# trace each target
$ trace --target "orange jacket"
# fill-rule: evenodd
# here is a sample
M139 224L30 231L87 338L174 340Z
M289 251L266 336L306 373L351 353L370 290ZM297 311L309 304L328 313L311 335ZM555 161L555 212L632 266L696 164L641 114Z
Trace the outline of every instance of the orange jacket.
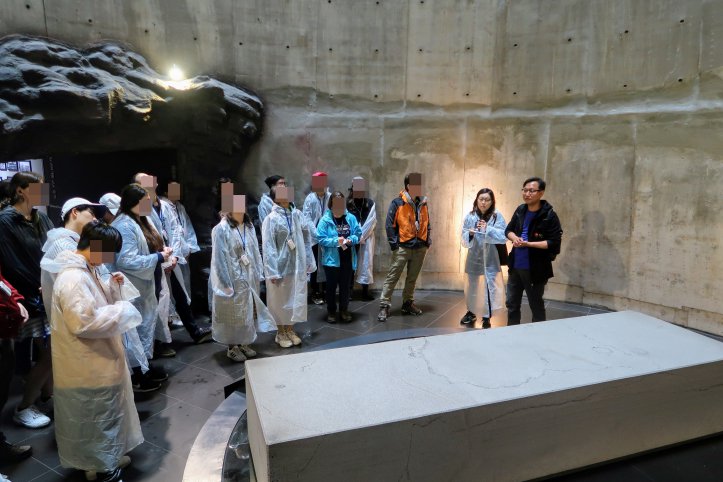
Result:
M426 197L422 198L419 204L413 204L409 195L406 191L401 191L399 197L395 198L391 203L387 214L386 223L386 229L389 243L392 250L395 250L400 245L405 247L414 248L431 245L430 232L429 217Z

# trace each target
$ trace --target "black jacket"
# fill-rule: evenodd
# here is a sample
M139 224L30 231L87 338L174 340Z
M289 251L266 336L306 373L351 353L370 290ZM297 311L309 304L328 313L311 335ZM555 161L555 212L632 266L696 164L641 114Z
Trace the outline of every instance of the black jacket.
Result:
M554 275L552 267L552 262L560 252L563 231L558 217L551 205L546 201L542 199L540 209L530 223L528 234L529 242L548 241L548 250L531 248L528 249L530 264L530 274L533 282L545 282ZM526 204L521 204L516 210L506 228L505 235L514 232L517 236L521 236L525 217L528 209ZM509 264L510 268L514 266L515 247L509 255Z
M25 299L25 305L32 317L43 311L39 289L41 285L40 280L41 271L40 262L44 254L42 248L47 238L47 232L54 227L47 215L33 209L32 214L33 221L29 221L13 207L7 207L0 212L0 264L3 268L3 275L17 290Z

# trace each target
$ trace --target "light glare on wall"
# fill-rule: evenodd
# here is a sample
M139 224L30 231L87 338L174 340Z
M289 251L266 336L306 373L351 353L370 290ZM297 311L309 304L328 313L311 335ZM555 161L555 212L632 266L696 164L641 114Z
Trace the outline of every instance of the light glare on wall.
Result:
M182 80L185 76L183 72L177 65L173 64L168 74L171 80L174 81L178 81Z

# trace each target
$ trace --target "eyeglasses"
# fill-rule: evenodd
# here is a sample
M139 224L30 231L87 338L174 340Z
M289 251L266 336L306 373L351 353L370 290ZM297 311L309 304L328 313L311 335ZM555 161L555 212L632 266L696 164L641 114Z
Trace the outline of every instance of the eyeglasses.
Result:
M520 191L524 194L534 194L541 191L540 189L534 190L536 189L523 189Z

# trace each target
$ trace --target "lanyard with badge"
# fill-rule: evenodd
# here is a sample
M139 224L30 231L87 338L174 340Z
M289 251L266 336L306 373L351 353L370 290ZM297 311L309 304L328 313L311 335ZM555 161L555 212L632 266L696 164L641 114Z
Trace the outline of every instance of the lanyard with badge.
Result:
M287 244L290 250L294 251L296 247L294 242L292 238L293 234L292 227L293 229L293 215L289 216L289 213L288 215L285 208L284 210L284 214L289 230L289 235L286 241Z
M246 226L244 223L243 228L243 236L241 233L238 227L236 227L236 230L242 243L242 247L244 252L241 257L240 259L244 266L248 266L250 263L249 257L246 253Z

